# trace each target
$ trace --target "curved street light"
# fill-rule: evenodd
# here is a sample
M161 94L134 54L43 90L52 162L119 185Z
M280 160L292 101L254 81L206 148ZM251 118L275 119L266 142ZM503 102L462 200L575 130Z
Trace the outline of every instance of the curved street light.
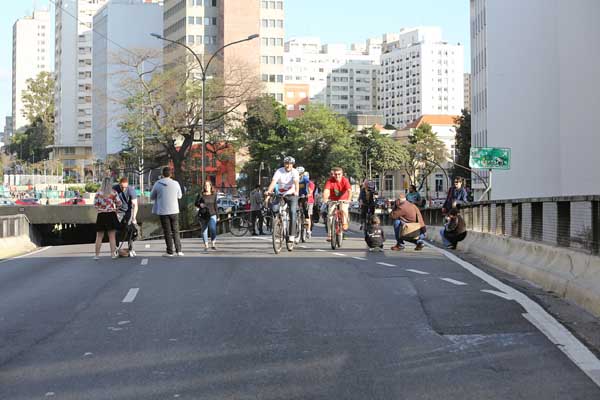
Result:
M205 149L206 145L205 128L205 116L206 88L207 71L209 66L216 55L226 48L230 46L252 40L259 37L259 34L252 34L246 38L229 43L221 47L214 52L205 65L202 62L199 56L186 44L166 38L160 34L154 33L149 34L155 38L181 46L188 50L195 58L201 69L202 91L202 123L201 128L202 146L201 150L202 166L202 182L206 182L205 159Z

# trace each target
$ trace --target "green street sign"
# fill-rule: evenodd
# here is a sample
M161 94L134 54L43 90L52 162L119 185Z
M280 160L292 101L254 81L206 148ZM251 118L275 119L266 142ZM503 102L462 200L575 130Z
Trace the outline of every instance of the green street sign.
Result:
M510 160L511 150L508 148L498 148L484 147L482 148L471 148L469 166L475 169L491 169L510 170Z

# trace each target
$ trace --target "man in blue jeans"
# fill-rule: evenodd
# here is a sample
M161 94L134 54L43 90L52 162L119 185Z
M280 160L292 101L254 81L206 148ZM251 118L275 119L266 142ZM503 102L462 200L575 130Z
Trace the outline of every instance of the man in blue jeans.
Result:
M390 216L394 221L394 230L397 243L391 249L395 251L399 251L404 249L404 239L416 243L415 251L419 251L423 249L426 229L420 210L413 204L406 200L406 196L401 193ZM418 224L419 226L411 232L402 236L402 232L405 224Z

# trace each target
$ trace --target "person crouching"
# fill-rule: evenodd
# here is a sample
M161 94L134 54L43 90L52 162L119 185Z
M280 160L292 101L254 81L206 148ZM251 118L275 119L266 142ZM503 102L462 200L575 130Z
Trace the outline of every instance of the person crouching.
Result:
M457 248L457 243L465 239L467 234L466 225L464 220L456 208L452 208L449 212L448 217L448 221L440 232L443 243L446 248L454 250Z
M367 229L365 229L365 241L369 247L369 251L382 251L384 246L385 238L384 232L380 224L379 218L375 215L373 215L368 222Z

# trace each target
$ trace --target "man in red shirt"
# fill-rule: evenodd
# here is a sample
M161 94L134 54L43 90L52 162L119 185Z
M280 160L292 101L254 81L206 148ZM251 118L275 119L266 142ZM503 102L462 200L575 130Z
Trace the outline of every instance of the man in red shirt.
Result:
M343 170L339 167L334 167L331 172L331 176L326 183L323 192L323 202L326 203L330 200L333 201L345 201L341 206L341 208L343 215L343 229L347 230L349 226L348 221L349 221L348 216L349 202L351 198L351 186L349 180L343 176ZM328 215L332 215L335 206L328 206ZM329 231L327 240L330 241L331 237Z

